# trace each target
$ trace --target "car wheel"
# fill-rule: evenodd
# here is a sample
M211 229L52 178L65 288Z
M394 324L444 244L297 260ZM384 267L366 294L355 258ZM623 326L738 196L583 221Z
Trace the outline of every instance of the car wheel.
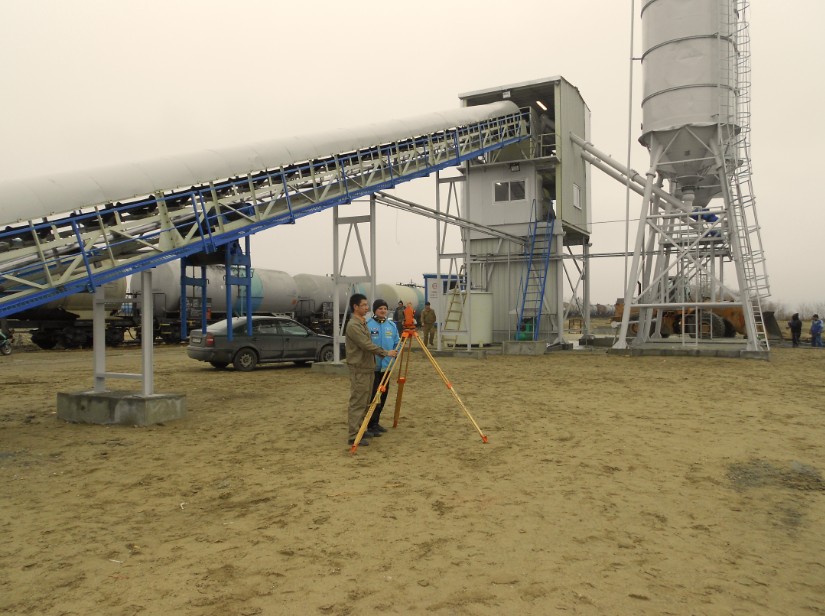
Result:
M330 362L334 361L334 350L331 345L327 345L322 348L319 354L319 362Z
M256 367L258 360L256 352L250 348L241 348L236 354L233 361L233 365L237 371L251 371Z
M213 362L209 362L211 366L217 369L222 370L227 368L229 362L211 361Z

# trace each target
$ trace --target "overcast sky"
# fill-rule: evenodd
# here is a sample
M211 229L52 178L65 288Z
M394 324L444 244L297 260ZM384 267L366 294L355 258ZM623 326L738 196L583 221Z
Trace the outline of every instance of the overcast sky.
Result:
M560 75L579 88L592 113L592 142L622 162L627 157L631 0L522 0L516 4L478 0L418 0L412 3L319 0L301 3L271 0L143 0L136 2L45 0L0 0L2 28L0 47L0 179L32 176L357 125L458 107L458 93ZM825 85L820 75L825 54L825 0L768 0L752 3L752 153L754 189L774 301L792 308L825 300L820 217L818 151L824 143ZM378 282L422 282L421 273L435 271L435 222L381 207L378 213ZM328 212L259 234L253 242L253 262L260 267L319 274L332 271L332 222ZM593 252L624 250L625 191L622 185L593 170ZM624 291L622 260L593 259L592 301L611 304ZM643 174L647 167L647 151L639 144L641 67L636 63L632 111L632 165ZM400 196L434 206L435 184L432 178L417 180L394 191ZM638 13L642 0L635 0L636 57L642 44ZM640 197L631 198L631 217L638 216Z

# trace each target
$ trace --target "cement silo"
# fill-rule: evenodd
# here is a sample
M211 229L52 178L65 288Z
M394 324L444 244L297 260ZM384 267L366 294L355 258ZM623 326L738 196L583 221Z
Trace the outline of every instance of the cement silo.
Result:
M632 264L628 271L622 326L614 349L625 349L631 319L637 334L631 345L637 348L653 346L664 338L662 323L673 316L681 325L675 333L695 346L705 338L713 338L715 311L741 306L747 328L745 352L769 351L760 303L769 293L752 188L749 154L749 91L750 63L748 26L746 18L747 0L645 0L641 8L643 85L641 142L649 150L650 166L643 184L643 197ZM737 286L733 300L722 282ZM733 281L723 273L732 264L735 270Z
M738 132L736 112L736 71L731 64L736 58L735 40L736 14L733 0L648 0L642 7L643 48L642 61L644 84L642 104L643 122L640 142L650 150L658 173L674 182L682 192L694 193L694 205L703 206L721 190L716 169L715 146L728 139L731 133Z

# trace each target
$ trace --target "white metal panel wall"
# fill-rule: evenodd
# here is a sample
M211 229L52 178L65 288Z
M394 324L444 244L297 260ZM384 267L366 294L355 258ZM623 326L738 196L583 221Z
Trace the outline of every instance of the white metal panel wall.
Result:
M536 195L535 170L532 164L521 160L518 171L511 171L509 165L500 165L485 167L473 167L470 173L467 188L469 190L472 207L472 220L483 225L498 228L508 233L521 236L527 234L527 225L530 221L532 202ZM494 188L495 182L524 181L526 194L524 200L512 202L494 203Z
M588 110L578 90L566 81L562 81L556 86L558 94L556 112L559 141L558 148L560 164L557 168L556 181L556 193L557 197L556 214L567 226L572 225L581 230L586 229L589 219L587 208L589 201L586 170L588 165L579 155L569 137L570 132L581 135L587 133L587 120ZM575 191L574 186L578 187L579 208L574 206Z

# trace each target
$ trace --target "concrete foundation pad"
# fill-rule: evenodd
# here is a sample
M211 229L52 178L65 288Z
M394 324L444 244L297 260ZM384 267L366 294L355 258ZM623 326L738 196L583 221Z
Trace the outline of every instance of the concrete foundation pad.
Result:
M502 341L502 354L507 355L544 355L547 350L547 342L542 340L540 341Z
M323 374L329 374L341 376L348 376L349 374L348 368L345 362L314 362L311 366L311 371Z
M588 337L582 337L579 342L580 346L587 346L603 348L607 348L612 347L616 340L615 336L592 336Z
M693 347L667 348L661 347L642 347L638 348L618 349L608 349L607 353L611 355L638 357L648 356L669 357L685 356L694 357L709 357L755 359L770 361L770 352L764 351L751 351L733 348Z
M452 357L476 359L486 359L489 351L489 353L494 353L494 349L482 348L472 348L468 350L464 347L450 350L442 350L430 349L430 353L434 358L445 357Z
M131 392L116 391L102 392L87 391L71 393L61 392L57 394L57 418L74 423L87 423L91 424L144 426L166 422L186 417L185 394L156 394L145 396Z

